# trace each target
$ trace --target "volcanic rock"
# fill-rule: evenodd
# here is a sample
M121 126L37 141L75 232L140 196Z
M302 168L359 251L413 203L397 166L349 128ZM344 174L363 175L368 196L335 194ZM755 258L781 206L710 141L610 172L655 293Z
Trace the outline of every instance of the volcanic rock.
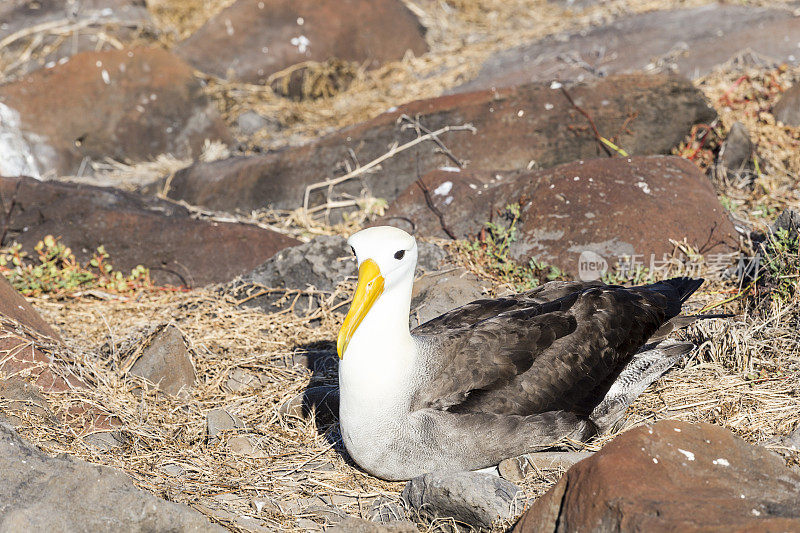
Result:
M354 517L347 517L345 520L325 530L328 533L416 533L420 530L411 522L406 520L384 523L378 523Z
M0 492L0 532L27 531L92 531L97 533L124 531L136 532L169 531L188 533L225 532L222 527L212 524L201 514L187 506L168 502L135 487L130 479L122 471L81 461L68 456L50 457L22 439L10 426L0 423Z
M458 523L474 528L490 528L494 522L513 518L516 504L521 503L522 493L517 486L495 475L475 472L457 472L444 474L432 473L423 475L408 481L402 493L402 497L409 507L428 519L445 518L452 518Z
M218 441L221 434L226 431L231 431L237 429L241 429L245 427L243 422L237 417L220 408L216 408L209 411L206 416L207 427L206 432L209 443Z
M724 253L735 248L737 235L706 176L692 162L673 156L593 159L566 164L548 170L512 175L501 172L433 172L423 178L434 205L443 215L446 224L460 239L477 235L488 221L509 204L521 204L521 220L517 223L518 237L511 245L511 257L525 263L532 258L581 276L601 273L582 271L581 262L591 259L606 263L606 267L622 262L626 256L649 267L658 267L666 254L671 254L673 247L669 239L684 240L705 253ZM439 218L430 210L420 188L412 185L386 213L384 220L391 220L405 229L394 217L399 214L412 223L419 235L445 237Z
M796 84L787 90L773 108L772 112L776 120L781 122L789 126L796 127L800 126L800 84Z
M56 422L46 400L41 394L39 389L21 378L14 377L0 379L0 422L5 422L10 424L17 425L25 419L31 416L42 418L49 422Z
M33 253L33 247L48 234L61 238L61 242L70 247L80 261L88 261L98 246L103 245L116 269L127 271L140 264L151 269L151 276L156 282L190 286L227 281L257 266L281 249L296 244L296 240L269 230L250 225L212 221L194 218L189 210L172 202L113 189L58 182L41 182L27 178L0 178L0 195L8 205L15 204L8 222L9 230L3 245L17 240L28 253Z
M470 168L503 169L545 168L578 159L605 155L586 118L576 109L575 104L589 114L600 133L632 154L666 154L688 134L693 124L710 122L716 115L701 93L687 80L663 76L630 75L613 77L567 88L574 105L561 90L548 84L533 84L495 91L491 90L416 101L387 112L367 122L350 127L306 145L264 155L235 157L210 163L199 163L177 173L171 182L170 197L220 210L245 212L269 206L281 209L294 209L302 205L307 186L341 174L342 162L351 161L351 151L362 165L386 154L394 143L401 145L417 137L403 117L418 117L423 126L434 131L444 127L472 124L478 132L453 131L439 134L439 138L456 156L469 158ZM363 187L373 196L392 201L422 174L440 167L454 167L434 143L424 143L383 161L376 172L337 186L333 191L358 195ZM310 207L327 202L327 187L310 192Z
M535 42L493 54L484 64L476 78L452 90L454 93L509 86L536 81L592 79L618 73L641 72L674 72L695 80L738 53L746 50L771 58L780 63L798 64L800 57L797 46L800 41L800 20L787 7L763 8L718 4L712 4L689 9L654 11L621 18L609 24L575 32L558 34Z
M145 161L160 154L169 153L179 158L200 156L205 140L230 141L230 135L214 106L204 95L199 81L195 78L191 67L170 53L160 49L138 48L100 52L85 52L75 55L66 63L30 74L17 81L0 87L0 101L19 115L23 133L30 146L40 173L79 174L88 172L87 161L109 158L117 160Z
M66 372L57 372L53 366L53 348L59 344L61 338L41 317L25 299L8 282L4 276L0 276L0 351L14 355L0 359L0 370L8 375L26 374L29 381L47 391L66 391L72 386L84 386L78 378Z
M742 172L752 161L754 147L747 129L741 122L735 122L731 127L727 136L720 149L718 158L720 164L726 170L733 173Z
M308 291L301 300L295 303L293 308L297 315L301 315L314 311L320 306L320 300L329 298L339 283L356 275L355 259L344 238L337 236L320 236L307 243L283 250L241 278L229 284L229 289L240 298L247 298L245 305L252 307L259 307L269 313L283 309L292 304L294 298L285 299L286 290L293 291ZM427 270L434 270L446 255L445 251L433 244L420 242L418 275ZM343 294L338 301L343 301L347 296ZM267 288L276 290L264 292Z
M265 0L261 1L239 0L212 18L200 29L176 47L176 53L201 71L226 79L263 84L272 74L297 64L309 61L321 62L333 58L356 62L373 68L386 61L401 59L409 49L419 56L427 51L423 28L413 14L398 0Z
M412 295L410 325L413 328L444 313L481 298L489 286L484 287L476 275L461 268L454 268L428 273L415 280Z
M567 469L576 463L591 456L592 452L567 451L565 452L554 451L552 452L541 452L526 454L521 456L505 459L498 466L498 471L503 478L513 482L518 482L523 481L526 476L531 473L539 473L543 470Z
M514 528L514 533L586 531L599 532L624 531L746 531L750 532L793 531L800 529L800 505L797 496L800 486L800 474L788 469L780 457L760 447L753 446L724 429L713 425L670 421L663 421L650 426L642 426L620 435L593 456L571 467L557 484L533 504Z
M109 37L122 42L132 39L142 30L152 30L152 22L144 0L4 0L0 5L0 45L4 52L13 53L20 61L12 70L6 71L6 75L20 76L43 67L51 67L66 62L74 54L90 50L97 51L113 49L112 41ZM31 53L26 56L21 52L33 44ZM34 28L39 28L39 31L30 32ZM47 53L36 53L43 50Z
M0 276L0 352L8 355L0 359L0 371L8 376L24 376L24 382L7 382L3 387L11 400L24 400L28 411L35 415L42 415L48 412L44 400L35 389L27 389L31 385L46 392L62 392L77 388L86 388L86 384L60 363L61 338L8 282L4 276ZM106 431L118 422L99 410L92 404L77 401L69 411L69 421L75 424L73 428L86 434L96 431ZM6 421L14 422L16 417L12 411Z
M160 390L171 395L177 395L193 386L196 378L194 365L183 335L178 328L172 325L168 325L159 329L145 341L145 347L134 361L129 370L129 374L145 379L154 384Z

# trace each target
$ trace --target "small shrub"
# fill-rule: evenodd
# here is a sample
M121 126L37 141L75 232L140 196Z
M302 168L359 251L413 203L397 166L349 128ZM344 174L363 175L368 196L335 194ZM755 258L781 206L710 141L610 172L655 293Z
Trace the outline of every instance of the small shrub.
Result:
M127 276L120 271L114 269L109 256L103 246L98 247L90 260L84 265L80 264L70 248L51 235L47 235L43 240L38 242L34 248L35 256L31 256L22 250L22 245L17 243L0 250L0 274L4 275L16 290L27 296L39 296L46 294L57 297L62 297L82 290L97 289L113 293L127 293L153 286L148 269L140 265L136 266Z
M517 225L521 217L521 209L519 203L507 204L505 208L499 215L498 222L486 222L484 229L476 240L467 242L464 246L464 250L475 267L487 277L495 279L499 283L510 285L517 291L522 291L537 287L540 283L558 279L565 279L564 273L557 268L532 259L526 264L521 264L510 257L511 244L518 239L518 230Z

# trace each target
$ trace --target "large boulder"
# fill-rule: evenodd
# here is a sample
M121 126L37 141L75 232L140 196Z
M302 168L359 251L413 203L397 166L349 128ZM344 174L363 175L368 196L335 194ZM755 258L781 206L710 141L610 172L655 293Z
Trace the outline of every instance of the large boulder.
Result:
M207 139L227 142L232 138L212 103L207 99L190 66L170 53L160 49L138 48L100 52L85 52L75 55L66 63L34 72L13 83L0 86L0 102L19 116L20 128L29 145L40 174L78 174L90 172L88 161L109 158L117 160L145 161L160 154L169 153L180 158L199 156Z
M509 86L536 81L590 79L617 73L634 72L676 72L693 79L704 75L739 52L749 50L791 64L798 64L798 43L800 39L800 21L788 7L764 8L717 4L688 9L650 12L620 18L609 24L579 31L554 35L535 42L493 54L484 64L477 77L452 90L458 92Z
M151 269L151 275L157 282L192 286L227 281L254 268L282 249L299 243L290 237L252 225L198 219L186 208L171 202L114 189L59 182L42 182L28 178L0 178L0 196L12 206L4 245L16 240L31 254L37 242L49 234L61 238L61 242L70 247L80 261L87 261L99 245L104 245L115 267L120 270L129 270L140 264Z
M249 210L267 207L294 209L302 205L307 186L337 175L337 169L354 154L362 165L386 154L393 144L408 142L416 137L414 130L398 122L402 116L418 117L422 125L431 130L470 123L478 130L476 134L460 131L440 134L440 138L456 156L468 158L471 168L518 169L534 165L545 167L604 154L587 121L561 90L546 84L530 84L496 91L490 90L413 102L304 146L259 156L237 157L210 163L199 163L177 173L171 182L170 197L220 210ZM638 75L615 77L568 87L572 100L590 115L601 134L611 138L631 154L666 154L688 134L693 124L709 122L716 116L704 97L690 82L676 77ZM392 201L422 173L453 163L430 141L384 160L376 172L344 183L334 190L358 195L364 185L372 195ZM323 203L328 199L325 187L310 195L311 206Z
M144 0L4 0L0 6L0 57L7 56L5 76L20 76L45 66L50 67L66 61L74 54L91 50L96 51L113 49L116 42L130 40L142 30L152 30L152 22Z
M224 528L210 523L206 517L187 506L165 501L136 487L128 476L118 470L81 461L68 456L50 457L20 437L10 426L0 423L0 493L0 532L39 531L149 532L166 531L179 533L224 532Z
M532 505L514 528L514 533L645 531L667 531L696 532L704 531L749 532L800 531L800 474L788 468L779 456L763 448L751 445L725 429L708 424L663 421L650 426L642 426L620 435L596 454L570 468L557 484Z
M373 67L390 60L400 60L409 49L419 56L427 50L423 28L412 12L399 0L265 0L261 1L239 0L212 18L200 29L176 47L176 53L200 70L223 78L251 83L264 83L270 75L294 65L308 61L320 62L333 58L356 62Z
M594 272L582 272L581 259L591 258L605 261L609 267L629 256L647 267L663 265L663 255L674 251L669 239L684 240L705 254L730 252L736 247L737 233L719 202L707 177L692 162L673 156L642 156L583 160L536 172L512 173L477 171L434 171L423 178L434 206L442 213L446 226L459 238L472 238L509 203L521 204L521 218L517 225L518 237L510 249L512 258L525 262L533 258L581 276ZM446 237L438 217L429 207L421 189L414 184L403 194L377 223L388 223L410 230L411 223L418 235Z

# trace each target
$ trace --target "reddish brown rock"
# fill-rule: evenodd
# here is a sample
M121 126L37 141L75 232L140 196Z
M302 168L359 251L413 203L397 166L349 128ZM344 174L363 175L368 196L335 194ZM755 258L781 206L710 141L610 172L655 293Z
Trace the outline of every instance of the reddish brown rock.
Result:
M199 156L206 139L228 142L230 135L212 103L205 97L191 67L168 52L158 49L139 48L95 53L85 52L74 56L66 63L50 69L39 70L13 83L0 87L0 102L19 114L22 132L31 146L40 173L77 174L88 171L85 160L107 159L142 161L166 152L178 157Z
M645 531L718 532L768 532L800 530L800 474L787 468L779 456L760 447L753 446L724 429L713 425L664 421L653 425L636 428L619 436L592 457L576 464L524 514L514 529L515 533Z
M388 60L400 60L409 49L419 56L427 51L423 28L413 14L398 0L265 0L261 1L239 0L210 20L193 35L176 47L176 53L200 70L223 78L261 84L272 74L293 65L307 61L323 61L334 58L357 62L372 68Z
M0 352L7 354L0 358L0 372L8 376L19 374L46 391L65 391L71 386L80 386L80 380L66 372L60 375L51 365L53 363L52 348L60 343L60 338L57 332L44 321L38 313L8 282L4 276L0 276Z
M60 342L60 336L39 314L25 298L11 286L4 276L0 276L0 315L10 318L18 323L30 328L39 334Z
M796 84L787 90L773 108L772 112L776 120L782 122L786 125L795 127L800 126L800 84Z
M49 234L57 237L72 250L81 261L87 261L98 246L104 245L115 267L124 271L141 264L151 269L151 275L156 282L192 286L227 281L254 268L268 259L280 249L298 244L296 240L269 230L250 225L218 222L193 218L189 210L174 203L114 189L58 182L41 182L27 178L0 178L0 192L7 205L14 199L14 206L9 221L5 244L15 240L31 253L37 242Z
M771 9L719 4L712 4L691 9L649 12L619 19L607 25L572 33L560 34L529 44L494 54L486 61L477 77L451 91L458 92L509 86L536 81L589 79L610 74L641 71L650 72L676 72L693 79L704 75L739 52L749 50L782 62L797 65L800 61L800 19L794 15L788 6Z
M133 39L142 29L152 30L152 23L144 0L4 0L0 5L0 50L19 62L15 62L14 66L6 65L5 76L20 76L44 66L51 66L64 61L76 53L91 50L96 51L114 49L113 40L122 41ZM29 59L24 59L23 52L30 47ZM30 30L39 27L39 32Z
M4 276L0 276L0 379L4 384L4 391L9 394L9 387L25 390L29 383L37 388L28 390L22 399L27 402L38 395L38 388L46 392L62 392L75 388L83 388L87 385L79 378L73 374L59 361L60 337L7 281ZM117 422L106 414L98 411L95 406L76 402L67 414L81 421L86 414L86 425L76 428L85 433L108 429ZM46 402L42 399L31 412L51 418ZM14 415L12 411L10 419L14 421Z
M703 173L689 161L673 156L641 156L629 158L593 159L566 164L547 170L518 174L501 172L469 171L455 172L437 171L423 177L435 207L443 214L446 225L461 239L477 235L488 220L510 203L522 203L518 240L511 245L511 254L515 259L526 262L531 258L562 268L573 274L579 274L579 259L585 250L601 255L611 267L623 256L635 255L649 267L652 253L657 263L674 249L668 239L684 240L707 254L729 252L737 242L736 232L721 206L709 181ZM379 222L394 225L427 236L446 237L438 218L428 207L421 189L415 184L399 197Z
M290 210L301 205L307 185L341 174L342 162L351 161L350 149L362 165L386 153L393 143L404 143L417 137L412 128L402 128L398 121L402 115L419 116L420 122L430 130L469 123L477 129L477 133L453 132L441 134L441 139L457 156L469 159L471 168L519 169L534 164L544 167L605 154L595 139L584 116L579 113L560 90L550 88L549 84L533 84L499 91L485 91L417 101L304 146L256 157L241 157L210 163L200 163L178 173L171 182L170 197L221 210L250 210L269 206ZM590 114L602 134L613 138L630 153L643 154L667 153L684 138L693 124L711 121L716 115L699 91L688 81L673 77L636 75L614 77L569 88L574 101ZM432 142L398 154L382 163L378 172L345 183L335 191L358 194L364 184L374 196L392 201L415 180L418 174L453 164ZM313 206L324 200L323 190L310 198Z

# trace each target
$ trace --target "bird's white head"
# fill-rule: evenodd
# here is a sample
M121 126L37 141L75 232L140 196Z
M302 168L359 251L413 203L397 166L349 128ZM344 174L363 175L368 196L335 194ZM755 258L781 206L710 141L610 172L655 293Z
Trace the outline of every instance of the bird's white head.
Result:
M337 340L337 350L340 358L342 358L353 335L371 308L379 298L405 282L412 281L417 261L417 245L415 239L403 230L388 226L380 226L366 229L353 234L347 241L356 255L359 271L357 286L350 309L344 321Z

